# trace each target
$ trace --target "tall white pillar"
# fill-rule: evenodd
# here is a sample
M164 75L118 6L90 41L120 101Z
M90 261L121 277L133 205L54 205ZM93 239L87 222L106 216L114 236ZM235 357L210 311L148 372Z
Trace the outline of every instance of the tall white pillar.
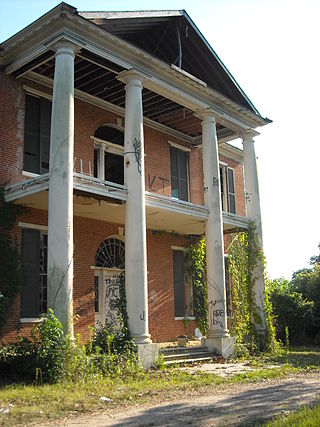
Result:
M206 343L209 348L217 350L224 356L228 356L232 353L234 346L234 341L230 338L227 326L226 301L225 276L224 263L224 245L220 181L218 151L215 116L209 109L197 115L202 119L203 172L204 172L204 188L205 204L209 209L209 214L206 224L206 248L207 270L208 298L208 312L209 320L208 331Z
M252 131L248 131L242 135L243 139L244 170L245 176L245 188L246 198L247 216L254 221L258 238L259 237L261 248L263 244L261 215L259 189L257 166L255 150L253 137L259 133ZM254 277L256 278L253 290L257 312L262 322L256 321L256 327L259 332L263 333L265 329L265 315L264 311L265 291L265 286L263 272L263 265L258 265L254 273Z
M74 141L74 69L75 45L67 42L61 42L56 45L55 66L52 109L50 151L48 224L48 307L53 309L55 314L63 325L64 332L73 337L73 163Z
M121 72L117 77L126 84L125 113L124 158L124 181L128 191L126 203L125 226L125 272L127 307L129 332L137 344L146 344L151 343L148 324L148 299L147 276L146 231L145 204L144 148L143 116L142 107L142 84L143 78L135 70Z

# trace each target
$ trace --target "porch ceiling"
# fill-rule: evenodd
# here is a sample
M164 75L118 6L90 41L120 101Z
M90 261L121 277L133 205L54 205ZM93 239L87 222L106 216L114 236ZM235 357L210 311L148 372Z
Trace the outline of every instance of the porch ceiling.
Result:
M125 69L115 64L84 49L76 55L75 61L74 84L76 89L119 107L125 108L125 88L123 83L116 79L116 75ZM183 134L190 138L196 144L200 142L201 132L201 120L194 115L192 111L144 87L143 92L143 112L145 117L151 120ZM54 75L54 52L50 51L44 54L15 72L17 77L26 73L31 70L35 73L48 78L53 79ZM218 123L217 128L218 138L225 138L230 136L230 140L234 135L233 131Z
M196 214L193 212L181 214L179 211L162 207L157 204L150 201L147 194L146 218L147 228L160 231L183 234L203 234L205 230L205 220L201 213ZM113 200L107 197L98 196L93 194L89 195L74 189L74 215L80 217L115 223L125 225L125 203L119 200ZM28 208L48 210L48 190L40 190L39 192L35 192L16 199L15 203L22 205ZM228 234L240 229L247 229L249 222L249 218L241 217L223 212L223 225L224 233Z

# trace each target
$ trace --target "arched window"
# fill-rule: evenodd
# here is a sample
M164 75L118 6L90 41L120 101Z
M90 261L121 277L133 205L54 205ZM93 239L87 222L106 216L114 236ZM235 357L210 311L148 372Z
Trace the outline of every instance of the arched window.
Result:
M124 145L124 135L122 131L116 128L106 125L101 125L95 132L94 137L98 138L102 140L107 141L110 143L122 146Z
M111 237L104 240L99 247L96 254L95 261L95 267L115 268L119 268L123 269L125 265L125 247L124 242L116 238Z
M102 125L96 130L94 136L95 143L94 150L94 177L122 185L124 184L124 168L123 161L124 143L124 135L122 131L114 127L106 125Z

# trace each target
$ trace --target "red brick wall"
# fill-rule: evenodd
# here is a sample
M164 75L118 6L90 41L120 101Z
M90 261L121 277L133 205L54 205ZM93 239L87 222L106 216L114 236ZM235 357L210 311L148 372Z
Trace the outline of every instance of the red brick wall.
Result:
M174 320L173 258L171 246L185 246L185 239L181 237L175 237L167 233L154 233L148 229L147 236L148 276L148 290L150 331L153 340L157 342L173 339L180 334L192 334L195 327L195 322L189 322L186 329L183 320ZM90 267L94 265L95 255L99 246L103 240L112 235L118 234L119 225L86 218L74 217L74 299L75 333L80 333L85 342L88 338L88 327L94 325L94 270ZM20 324L20 301L18 296L10 310L8 322L2 332L2 340L7 341L14 341L18 335L29 336L33 324ZM47 225L47 212L29 208L24 214L19 217L19 221L39 225ZM20 246L21 236L21 228L16 225L15 232L17 241Z
M0 170L0 183L16 182L27 178L21 175L23 167L23 145L24 111L25 98L22 83L0 72L0 92L4 101L0 106L0 124L1 128L0 135L0 158L2 163ZM75 171L80 172L80 160L82 160L82 172L89 174L89 163L91 163L91 170L93 174L93 161L94 141L90 138L98 127L104 124L117 124L117 118L121 120L122 126L124 126L124 119L113 113L75 98L75 148L74 152L75 162ZM147 191L152 191L171 197L170 168L170 151L169 140L182 145L188 145L181 141L151 128L145 127L145 183ZM193 148L190 153L189 176L190 202L203 205L203 174L201 149ZM231 160L220 156L219 158L235 170L236 201L237 213L245 216L245 209L242 165ZM50 94L50 89L29 81L21 81L29 86Z
M150 332L153 340L157 342L165 341L175 339L177 335L183 334L192 335L196 326L194 321L189 321L186 329L183 320L174 320L174 296L173 273L173 253L170 245L186 247L186 240L182 237L173 237L168 233L158 234L148 230L147 237L148 265L148 283Z
M0 107L0 184L4 184L13 183L19 181L21 175L23 163L23 144L24 122L24 92L21 84L16 81L13 77L7 75L0 71L0 92L1 98Z
M148 259L149 307L150 331L155 341L173 339L179 334L192 332L195 326L194 322L190 322L187 332L183 321L174 320L173 277L172 252L171 245L184 246L184 238L173 237L169 234L154 234L148 229ZM118 225L86 218L74 217L74 244L75 248L74 259L74 312L78 315L75 321L75 331L81 333L85 340L88 336L88 326L94 324L94 271L90 267L94 262L95 253L100 243L110 235L118 233ZM23 166L24 91L21 84L13 78L0 72L0 91L1 95L0 112L0 184L27 179L21 175ZM75 171L80 172L80 159L82 160L83 172L88 174L90 161L93 169L93 152L94 144L91 138L97 128L103 124L117 124L117 115L77 99L75 99ZM171 196L170 179L170 150L168 140L184 145L185 143L153 129L145 127L145 152L146 190L154 191L167 196ZM190 173L190 199L192 203L203 204L203 181L202 154L200 148L193 148L190 153L189 169ZM19 325L20 303L18 297L11 309L8 323L3 332L3 337L7 340L16 339L18 333L29 334L31 325ZM242 165L228 159L220 158L235 170L236 200L237 214L245 215ZM18 220L43 225L47 225L47 211L30 209ZM47 92L50 90L28 81L28 85ZM16 231L19 241L21 236L21 232L17 226ZM121 118L123 127L125 120Z

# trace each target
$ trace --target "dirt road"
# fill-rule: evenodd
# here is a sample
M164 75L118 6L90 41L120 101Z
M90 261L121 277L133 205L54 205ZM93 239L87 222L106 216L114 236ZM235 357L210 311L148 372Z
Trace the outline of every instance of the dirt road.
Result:
M256 420L268 418L274 415L288 412L298 408L298 406L320 402L320 374L315 372L279 380L270 380L258 383L234 384L227 386L207 387L199 391L172 394L165 396L161 396L161 403L155 402L147 404L131 402L129 406L109 407L106 403L106 410L102 413L88 415L64 420L54 424L61 426L97 427L110 426L184 426L188 425L195 426L252 426Z

